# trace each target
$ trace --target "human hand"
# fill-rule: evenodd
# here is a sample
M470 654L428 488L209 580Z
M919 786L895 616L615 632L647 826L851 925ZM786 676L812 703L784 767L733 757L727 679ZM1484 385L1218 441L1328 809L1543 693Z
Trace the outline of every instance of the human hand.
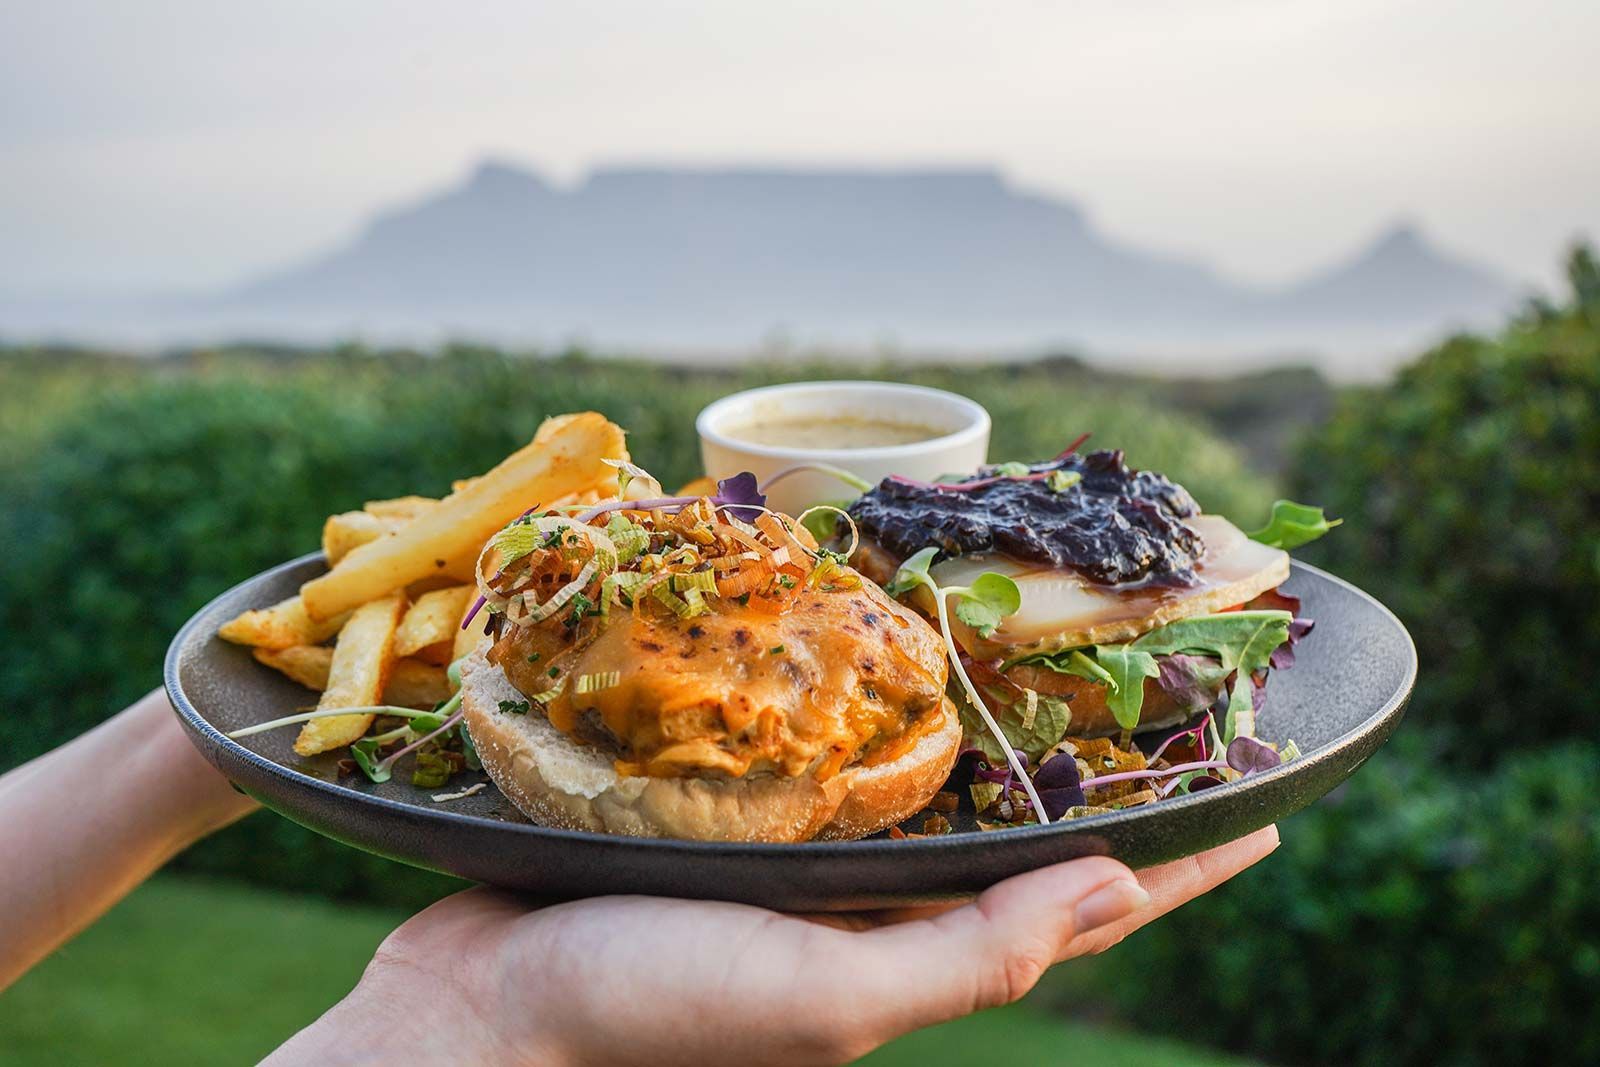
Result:
M1106 857L1080 859L1010 878L968 904L861 914L790 916L744 905L639 897L596 898L532 911L514 895L481 887L444 899L407 922L387 938L352 994L268 1059L270 1064L355 1063L402 1055L409 1062L468 1062L479 1064L827 1064L846 1062L905 1032L1016 1000L1054 963L1102 951L1144 924L1243 871L1277 847L1277 830L1271 827L1207 853L1137 873Z

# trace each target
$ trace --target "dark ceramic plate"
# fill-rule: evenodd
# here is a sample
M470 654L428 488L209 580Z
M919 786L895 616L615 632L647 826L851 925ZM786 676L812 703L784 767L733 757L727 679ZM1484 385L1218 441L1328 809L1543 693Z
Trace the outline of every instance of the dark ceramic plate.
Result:
M1394 615L1367 594L1317 569L1296 563L1288 586L1317 627L1298 648L1296 666L1273 676L1257 730L1268 741L1296 740L1305 756L1257 777L1156 804L1049 826L980 832L959 816L955 834L921 839L787 845L697 843L623 838L530 825L493 786L463 800L436 803L402 774L382 785L338 775L334 753L305 760L292 752L293 727L232 742L224 733L282 715L313 701L308 692L214 635L219 625L243 610L277 603L325 568L318 554L264 572L221 595L191 619L173 641L166 660L165 685L192 739L209 760L245 791L296 822L350 845L407 863L554 898L629 893L735 900L786 909L846 909L969 895L1016 873L1087 854L1109 854L1137 867L1174 860L1239 837L1291 814L1325 794L1355 771L1395 729L1413 687L1417 665L1412 640ZM483 777L469 773L446 788L452 792Z

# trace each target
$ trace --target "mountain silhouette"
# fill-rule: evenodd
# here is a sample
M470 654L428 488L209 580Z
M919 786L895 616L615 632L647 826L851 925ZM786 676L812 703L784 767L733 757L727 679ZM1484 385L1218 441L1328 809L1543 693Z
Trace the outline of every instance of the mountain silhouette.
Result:
M1073 203L1014 189L994 170L601 169L571 189L555 188L530 170L488 160L452 189L376 218L346 246L243 286L217 304L271 323L310 319L386 329L463 329L547 338L578 335L624 345L746 347L777 331L848 345L883 340L939 347L1067 343L1183 349L1196 343L1309 346L1348 337L1365 344L1404 343L1430 330L1493 321L1515 296L1507 282L1435 250L1411 227L1397 228L1355 259L1300 284L1273 293L1231 283L1205 266L1126 246L1097 231Z
M409 337L426 340L453 335L550 344L580 338L602 347L654 351L746 351L776 336L806 344L862 347L891 342L906 351L1027 351L1068 345L1103 355L1157 353L1180 362L1198 353L1298 352L1400 351L1446 329L1495 323L1517 295L1505 280L1435 249L1413 226L1398 226L1355 257L1297 284L1272 290L1238 284L1199 263L1130 246L1099 231L1073 202L1015 188L993 169L599 169L571 188L553 185L524 167L490 159L449 189L375 216L347 243L213 296L143 308L156 336Z
M1415 225L1406 223L1394 226L1350 260L1278 294L1268 307L1269 315L1283 322L1328 328L1359 320L1377 327L1391 325L1403 329L1418 322L1454 325L1453 319L1471 321L1482 316L1483 311L1500 312L1512 295L1505 281L1484 268L1450 258L1433 248Z

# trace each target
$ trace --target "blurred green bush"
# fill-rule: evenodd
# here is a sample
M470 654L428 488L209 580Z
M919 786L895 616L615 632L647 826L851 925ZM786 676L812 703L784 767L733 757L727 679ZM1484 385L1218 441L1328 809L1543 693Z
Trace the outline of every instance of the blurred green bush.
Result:
M1411 712L1413 724L1450 729L1453 757L1480 764L1493 762L1503 746L1540 746L1557 739L1593 737L1594 664L1600 661L1600 272L1588 250L1579 249L1568 266L1574 296L1565 308L1542 304L1496 339L1461 337L1448 341L1405 369L1392 387L1347 395L1328 426L1303 442L1294 471L1294 491L1346 518L1346 529L1308 549L1305 556L1378 593L1409 625L1426 668Z
M186 618L212 596L267 566L317 548L323 517L370 499L413 492L444 493L453 478L482 471L527 440L544 415L594 407L626 426L633 455L670 485L700 473L693 417L706 402L736 388L790 378L875 375L955 388L984 402L995 418L994 456L1032 459L1053 454L1085 427L1100 445L1126 447L1133 463L1165 470L1185 483L1207 506L1253 522L1266 514L1271 487L1194 419L1157 410L1134 394L1061 363L997 368L842 367L811 363L766 370L714 371L567 356L542 360L459 346L437 357L347 349L328 353L233 351L152 362L18 351L0 358L0 412L6 413L6 448L0 464L0 629L14 638L0 664L0 688L10 715L0 767L14 765L74 736L156 684L167 641ZM433 899L447 882L348 851L273 816L260 816L199 846L186 863L269 883L406 905Z
M1339 792L1282 826L1283 847L1270 861L1141 933L1066 989L1112 996L1132 1016L1160 1028L1279 1061L1334 1064L1595 1063L1600 1057L1600 752L1594 736L1594 664L1600 660L1600 269L1582 248L1568 263L1573 295L1565 305L1536 304L1498 338L1454 338L1425 355L1388 387L1351 393L1326 427L1306 438L1292 472L1295 493L1346 518L1346 526L1302 552L1369 589L1397 610L1417 639L1422 667L1412 708L1398 738Z
M1455 773L1439 763L1420 733L1406 731L1330 798L1282 826L1282 848L1252 871L1129 939L1096 968L1094 988L1134 1018L1194 1041L1250 1051L1270 1062L1370 1065L1600 1063L1600 894L1600 818L1596 815L1595 784L1600 778L1600 746L1577 743L1515 754L1486 774Z

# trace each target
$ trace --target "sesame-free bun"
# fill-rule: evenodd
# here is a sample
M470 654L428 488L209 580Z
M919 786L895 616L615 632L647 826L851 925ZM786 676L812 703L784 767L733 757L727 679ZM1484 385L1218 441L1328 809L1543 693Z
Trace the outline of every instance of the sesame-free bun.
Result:
M623 835L715 841L799 842L817 838L841 840L858 838L892 826L921 810L950 774L960 749L961 729L955 708L946 698L935 713L939 718L911 749L888 761L869 766L851 765L823 782L810 775L784 777L766 772L743 776L664 777L620 776L614 768L615 754L575 740L554 727L535 705L522 714L501 712L501 701L525 706L526 697L511 684L504 671L486 660L483 645L462 665L464 722L487 773L518 809L540 825Z

